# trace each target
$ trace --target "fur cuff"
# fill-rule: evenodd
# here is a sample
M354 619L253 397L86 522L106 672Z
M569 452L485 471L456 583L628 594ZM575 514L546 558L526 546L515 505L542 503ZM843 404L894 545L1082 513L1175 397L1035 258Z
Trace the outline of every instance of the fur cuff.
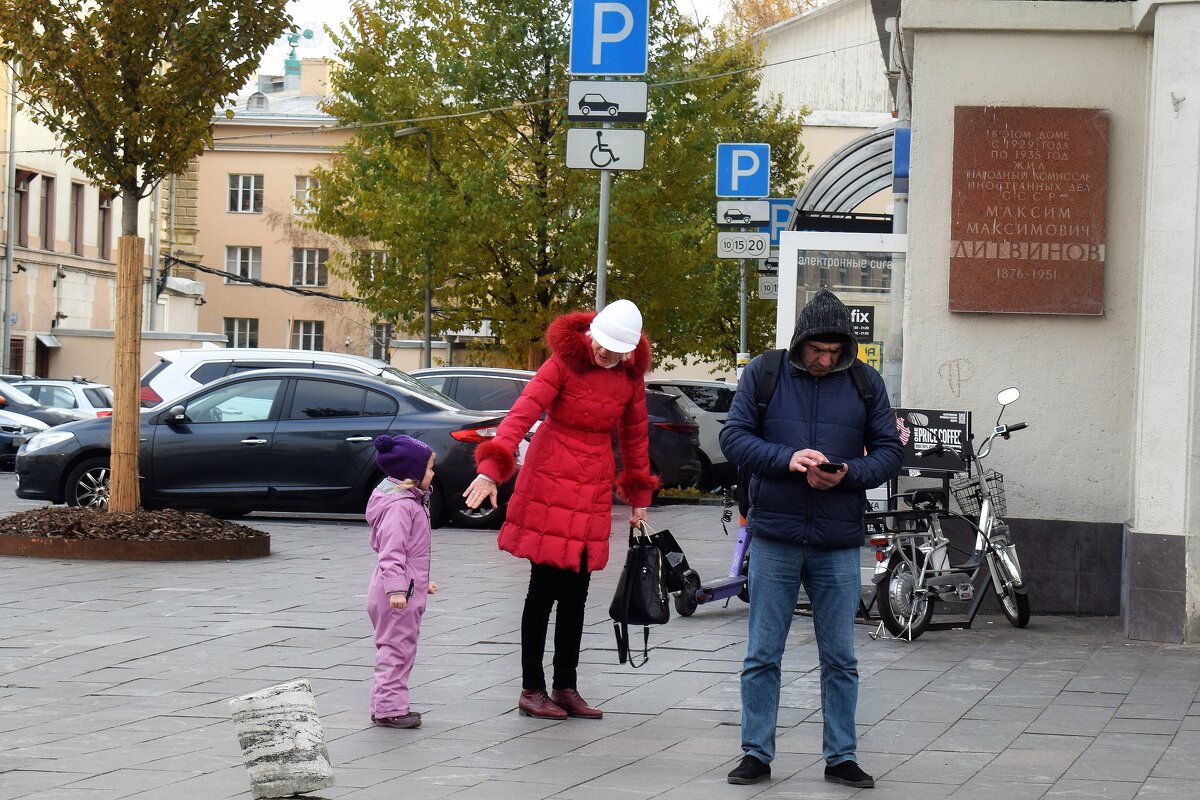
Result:
M492 476L484 467L489 466L496 472L495 476L497 483L503 483L512 476L516 468L515 452L493 440L479 444L475 452L476 462L482 473Z
M638 475L624 469L616 478L617 495L627 502L633 504L642 496L651 495L655 489L659 488L660 484L658 477L650 474ZM646 507L649 505L649 497L647 497Z

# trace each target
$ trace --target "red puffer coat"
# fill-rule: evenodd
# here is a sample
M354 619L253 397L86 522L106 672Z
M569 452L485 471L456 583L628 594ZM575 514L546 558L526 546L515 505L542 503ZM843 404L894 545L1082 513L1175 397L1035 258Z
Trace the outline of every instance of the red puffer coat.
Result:
M548 327L547 340L552 352L499 427L496 438L476 448L479 472L501 483L515 472L515 453L519 442L545 410L549 412L530 443L499 537L499 548L521 558L564 569L578 570L585 545L588 572L602 569L608 562L614 468L611 433L617 427L624 469L615 482L620 494L635 507L648 507L658 479L649 473L648 428L643 377L650 364L650 346L644 335L630 358L607 370L594 364L588 331L595 312L577 312L561 316Z

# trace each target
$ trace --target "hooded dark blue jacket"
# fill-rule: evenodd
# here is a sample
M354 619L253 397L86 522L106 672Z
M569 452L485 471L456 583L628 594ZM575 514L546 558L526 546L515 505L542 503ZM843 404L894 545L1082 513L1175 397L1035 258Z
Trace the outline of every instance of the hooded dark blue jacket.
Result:
M722 450L732 463L748 465L755 476L749 487L751 506L747 527L754 537L832 549L862 546L864 533L865 490L881 485L898 474L903 453L884 382L875 369L866 370L874 397L868 409L855 387L848 368L857 356L857 344L852 336L848 310L831 292L822 289L801 312L777 386L759 427L759 411L754 397L762 371L762 356L753 359L741 375L728 417L719 437ZM793 453L808 448L821 452L828 460L848 463L848 473L838 485L825 491L811 488L804 473L788 471ZM800 353L802 340L818 336L827 340L833 336L844 345L838 362L828 375L818 378L803 369Z

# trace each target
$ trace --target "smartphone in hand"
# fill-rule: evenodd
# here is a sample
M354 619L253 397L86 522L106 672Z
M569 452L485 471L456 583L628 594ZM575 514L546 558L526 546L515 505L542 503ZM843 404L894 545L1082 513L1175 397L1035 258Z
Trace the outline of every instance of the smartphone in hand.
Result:
M824 472L831 473L835 473L839 472L846 467L846 464L841 462L824 462L817 465L818 469Z

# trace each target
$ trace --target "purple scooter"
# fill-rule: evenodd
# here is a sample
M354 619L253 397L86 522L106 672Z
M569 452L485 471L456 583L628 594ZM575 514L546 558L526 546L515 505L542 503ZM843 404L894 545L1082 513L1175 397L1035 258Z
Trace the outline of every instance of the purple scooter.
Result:
M736 596L744 602L749 602L749 591L747 582L748 554L751 536L747 530L744 519L740 521L738 536L727 576L705 584L695 570L689 568L681 553L666 553L666 557L673 570L677 569L678 587L667 585L674 593L674 605L679 615L687 617L694 613L698 605L727 599Z

